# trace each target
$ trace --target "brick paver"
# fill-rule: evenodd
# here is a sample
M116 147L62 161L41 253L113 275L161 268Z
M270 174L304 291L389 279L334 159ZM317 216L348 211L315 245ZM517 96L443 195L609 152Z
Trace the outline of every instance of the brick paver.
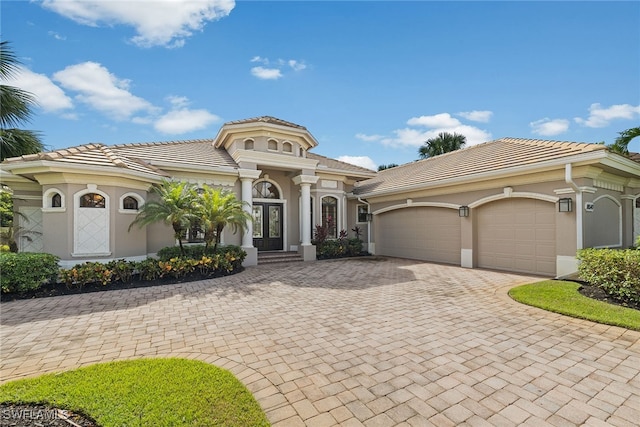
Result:
M517 304L505 292L514 285L540 280L536 277L375 257L369 258L252 267L232 277L176 285L2 303L1 310L0 380L4 381L106 361L167 356L198 359L231 370L252 392L275 426L495 425L638 425L640 414L640 333L570 318Z

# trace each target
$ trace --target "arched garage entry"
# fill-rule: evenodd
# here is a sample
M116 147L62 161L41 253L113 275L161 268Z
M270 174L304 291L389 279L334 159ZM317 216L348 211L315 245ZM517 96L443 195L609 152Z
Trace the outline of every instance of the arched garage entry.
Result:
M412 259L460 265L461 253L461 223L457 209L450 209L438 207L407 207L393 210L376 215L375 226L376 253L382 255Z
M555 204L547 201L525 198L507 198L476 207L477 217L476 229L477 233L477 261L478 267L551 276L556 276L556 245Z

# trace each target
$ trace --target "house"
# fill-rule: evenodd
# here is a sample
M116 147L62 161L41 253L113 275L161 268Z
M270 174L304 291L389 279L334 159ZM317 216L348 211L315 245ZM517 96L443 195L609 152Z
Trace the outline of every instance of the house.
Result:
M567 276L577 271L576 250L592 247L624 248L632 246L640 231L640 163L608 151L604 145L512 138L504 138L379 172L376 177L357 183L354 193L362 200L366 200L373 215L370 246L377 254L418 259L470 267L495 269L557 277Z
M247 253L245 265L256 265L258 251L298 251L306 261L315 259L315 247L311 243L313 225L325 222L331 217L334 226L330 234L336 237L340 229L351 229L356 222L356 201L347 199L356 181L376 176L374 171L311 153L318 143L305 127L272 117L267 116L225 123L214 139L109 146L93 144L8 159L0 166L0 177L14 192L14 209L22 214L18 220L23 228L37 232L18 242L22 251L44 251L59 256L63 268L87 261L105 261L124 258L138 260L154 254L161 248L175 244L170 227L160 223L140 229L135 227L128 231L129 226L149 196L150 185L168 178L233 190L248 206L255 220L241 236L224 230L222 243L241 245Z
M240 235L225 229L223 243L241 245L248 254L245 265L257 265L259 251L296 251L306 260L315 260L315 248L311 242L314 225L331 222L330 235L337 238L339 231L360 227L371 253L474 267L490 268L560 277L576 271L576 250L585 247L629 247L640 232L640 163L608 151L603 145L505 138L389 169L379 173L312 153L318 142L304 126L267 116L225 123L214 139L106 146L95 144L8 159L0 165L0 179L14 191L15 209L23 214L22 227L42 233L18 243L23 251L46 251L60 257L62 267L90 260L141 259L175 243L171 229L163 223L127 230L134 217L149 196L150 185L168 178L230 189L245 202L255 221ZM198 239L197 232L189 231L189 238Z

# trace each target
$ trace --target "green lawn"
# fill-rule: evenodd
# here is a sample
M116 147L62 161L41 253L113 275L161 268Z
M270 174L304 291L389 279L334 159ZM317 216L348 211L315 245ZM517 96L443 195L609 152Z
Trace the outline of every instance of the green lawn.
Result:
M62 373L44 375L36 378L13 381L0 386L0 402L42 403L88 415L103 427L116 426L268 426L269 422L261 408L248 390L230 372L202 362L183 359L146 359L98 364Z
M550 311L603 324L612 325L640 331L640 311L599 301L583 296L578 292L579 284L574 282L550 280L521 286L509 290L509 295L516 301Z

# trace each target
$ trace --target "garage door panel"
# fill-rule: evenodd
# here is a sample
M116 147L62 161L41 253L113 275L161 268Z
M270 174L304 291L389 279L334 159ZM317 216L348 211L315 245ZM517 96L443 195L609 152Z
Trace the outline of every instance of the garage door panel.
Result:
M456 210L439 208L423 207L415 207L395 210L377 216L376 233L376 252L383 255L460 265L460 219Z
M493 202L478 208L477 231L477 242L478 264L481 267L547 275L555 275L556 262L555 223L555 204L538 200L516 198Z

